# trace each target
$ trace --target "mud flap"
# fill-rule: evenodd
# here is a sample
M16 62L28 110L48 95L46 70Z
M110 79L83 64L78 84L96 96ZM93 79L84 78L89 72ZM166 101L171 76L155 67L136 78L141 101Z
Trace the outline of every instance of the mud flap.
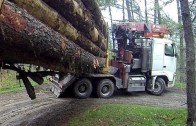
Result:
M62 87L60 87L60 84L55 81L51 81L50 91L51 90L57 97L61 97L60 96L63 92Z
M54 78L50 80L51 82L50 90L58 97L62 96L60 95L63 94L68 87L76 80L76 77L72 75L66 75L68 76L64 76L63 79L58 79L61 78L57 76L53 77Z

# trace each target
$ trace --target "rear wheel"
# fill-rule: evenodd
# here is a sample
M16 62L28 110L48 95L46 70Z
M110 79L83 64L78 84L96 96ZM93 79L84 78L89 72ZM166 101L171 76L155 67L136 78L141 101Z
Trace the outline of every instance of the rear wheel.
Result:
M93 89L91 81L89 79L83 78L85 79L80 79L80 80L76 82L73 88L73 92L76 98L77 97L78 98L82 98L82 99L90 97L91 93L92 93L92 89Z
M150 92L154 95L160 95L164 92L165 88L166 85L164 80L161 78L157 78L155 82L154 89L154 90Z
M100 81L99 80L97 87L97 94L99 98L108 98L112 96L114 92L115 86L114 88L114 83L109 79L104 79Z

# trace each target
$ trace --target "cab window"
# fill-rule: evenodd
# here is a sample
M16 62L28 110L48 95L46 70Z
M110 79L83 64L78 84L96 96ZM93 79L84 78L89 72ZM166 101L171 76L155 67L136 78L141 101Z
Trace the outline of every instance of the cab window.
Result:
M172 44L165 44L165 55L168 56L172 56L173 58L174 54L174 49Z

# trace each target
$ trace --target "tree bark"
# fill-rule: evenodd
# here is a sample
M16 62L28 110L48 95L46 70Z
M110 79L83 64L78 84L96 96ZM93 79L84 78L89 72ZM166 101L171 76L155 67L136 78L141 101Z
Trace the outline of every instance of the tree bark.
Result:
M159 0L158 1L158 11L157 9L158 13L158 23L161 24L162 24L161 19L161 14L160 7Z
M102 46L103 52L100 48L84 36L75 28L72 25L72 24L58 14L58 12L57 12L45 4L40 0L27 0L29 1L23 0L9 0L14 2L21 7L27 10L28 12L29 13L35 17L40 20L47 25L63 35L64 35L69 39L77 44L87 51L97 56L104 57L106 57L106 53L104 51L106 51L106 47ZM43 13L40 13L41 12Z
M147 6L147 0L145 0L145 21L148 25L148 19Z
M1 10L0 21L0 62L19 63L23 63L32 64L45 67L46 68L59 71L66 73L80 73L101 72L96 70L103 68L105 61L104 58L97 57L90 53L86 51L73 42L69 40L64 36L55 31L39 21L35 18L30 15L25 11L14 4L7 1L5 1L2 6Z
M180 4L180 0L176 0L177 4L178 16L178 22L180 26L179 30L180 44L180 54L179 58L180 56L179 60L180 66L179 65L180 69L180 74L179 72L180 78L180 82L185 82L184 76L185 72L184 65L184 58L185 60L184 56L185 58L184 51L184 47L183 34L183 30L181 26L182 26L182 22L181 13L180 8L181 10Z
M104 37L107 38L107 26L106 22L105 22L101 12L99 8L99 6L97 2L95 1L97 0L81 0L87 9L91 12L93 16L92 16L95 21L96 24L100 27L102 32L103 32Z
M123 0L123 1L122 5L123 3L122 7L123 19L124 22L125 20L125 0Z
M159 0L155 0L154 3L154 23L157 24L161 24L161 15L160 11Z
M97 26L93 20L92 16L91 16L92 14L86 9L82 3L82 2L77 3L75 0L68 0L64 1L60 0L42 0L46 3L51 7L55 9L58 13L66 19L78 30L82 32L82 34L95 43L97 46L102 47L103 50L106 50L106 40L101 32L99 27ZM67 9L65 11L65 8L69 8ZM20 0L15 0L18 1L22 1Z
M131 21L132 15L131 14L130 5L130 1L128 0L126 0L126 5L128 17L128 21Z
M133 0L130 0L130 6L131 10L130 8L131 14L132 17L131 18L132 21L136 20L134 19L134 15L133 4Z
M184 30L184 34L186 45L186 65L187 83L187 102L188 110L187 121L187 125L190 126L196 125L196 92L195 71L195 50L194 39L193 34L192 25L188 0L180 0L181 10L183 25Z
M157 0L154 0L154 24L157 24Z

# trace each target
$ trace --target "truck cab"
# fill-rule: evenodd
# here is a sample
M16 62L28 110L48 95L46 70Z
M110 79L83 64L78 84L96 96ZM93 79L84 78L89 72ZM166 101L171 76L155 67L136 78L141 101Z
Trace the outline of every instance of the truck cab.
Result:
M100 74L86 73L81 75L77 75L57 76L52 79L52 83L51 90L58 96L65 92L68 87L72 87L73 93L78 98L86 98L90 96L93 91L101 98L106 98L111 97L115 89L120 90L125 92L146 91L152 94L157 95L161 95L167 87L173 87L175 82L176 68L176 53L175 44L170 40L164 37L168 29L164 26L149 24L129 22L124 22L122 23L118 23L113 25L113 48L112 50L113 54L111 59L108 58L105 67Z
M174 86L176 71L176 55L177 57L175 45L171 40L165 39L158 39L154 38L154 41L152 47L152 67L151 72L152 76L162 76L160 77L165 78L167 88L168 87L172 87Z

